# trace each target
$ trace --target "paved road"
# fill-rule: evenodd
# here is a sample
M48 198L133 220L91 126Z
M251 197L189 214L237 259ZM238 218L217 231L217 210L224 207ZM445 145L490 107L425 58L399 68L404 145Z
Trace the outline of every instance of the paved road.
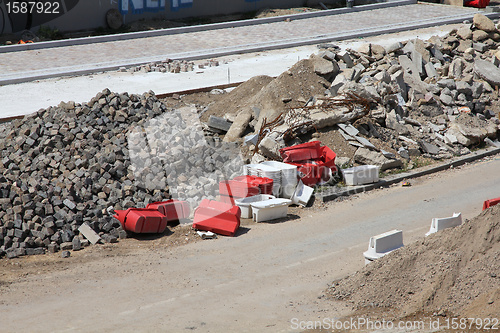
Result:
M322 39L335 40L358 34L372 34L378 31L424 24L439 25L449 18L458 18L459 22L466 18L470 19L478 10L471 8L426 4L414 4L402 6L304 19L236 27L122 41L118 41L7 53L0 53L0 84L22 78L42 77L47 75L82 72L95 68L103 68L127 64L135 64L168 58L192 58L209 57L213 54L229 54L244 50L256 50L283 45L306 44L312 39L318 40Z
M215 241L204 241L172 249L133 252L126 256L106 257L78 266L27 277L3 290L0 297L0 332L36 331L43 332L71 332L75 331L96 332L110 331L131 332L289 332L291 319L314 320L321 318L336 318L339 314L317 298L332 280L353 272L363 266L362 254L370 236L396 228L404 230L405 243L421 238L430 226L431 218L449 216L454 212L462 212L465 218L471 218L480 212L483 200L499 196L500 182L498 174L500 158L496 158L415 180L412 187L393 187L360 194L358 198L331 204L323 211L308 210L302 219L291 219L285 222L253 224L234 238L224 237Z

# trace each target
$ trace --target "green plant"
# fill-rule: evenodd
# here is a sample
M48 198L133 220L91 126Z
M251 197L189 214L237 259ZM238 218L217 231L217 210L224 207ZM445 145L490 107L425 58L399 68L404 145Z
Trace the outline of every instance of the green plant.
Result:
M41 25L38 31L38 37L48 40L60 39L63 38L63 33L61 32L56 28L52 28L49 26L45 26Z

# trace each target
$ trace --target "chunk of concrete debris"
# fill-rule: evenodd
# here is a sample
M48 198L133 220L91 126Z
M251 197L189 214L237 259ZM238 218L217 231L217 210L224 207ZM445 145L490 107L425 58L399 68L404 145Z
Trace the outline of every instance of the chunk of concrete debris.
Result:
M399 42L396 42L390 45L386 48L386 52L387 54L392 53L401 49L404 47L403 43Z
M457 31L457 36L464 40L468 40L472 38L472 31L470 27L470 25L462 25Z
M398 154L403 158L407 160L411 159L410 158L410 157L409 153L407 149L403 147L400 147L398 150Z
M427 75L427 77L435 77L435 78L439 77L439 75L436 70L434 66L431 62L429 62L425 64L425 71Z
M98 243L101 239L101 238L87 223L83 223L78 229L78 231L94 245Z
M69 258L71 254L70 251L62 251L61 256L63 258Z
M386 151L382 149L379 151L387 158L392 159L396 159L396 155L390 152Z
M339 54L340 57L343 61L346 64L347 68L352 68L354 65L354 63L349 53L350 52L345 51Z
M249 110L244 110L237 115L234 121L229 129L226 134L223 141L226 142L233 142L239 139L243 135L249 124L252 119L252 112Z
M340 74L336 76L331 85L329 89L331 96L336 96L341 88L348 82L348 80L344 74Z
M402 160L396 159L389 159L385 157L382 153L378 152L365 148L358 148L355 153L353 159L358 163L363 164L374 165L378 165L381 171L388 169L395 168L399 168L403 166Z
M361 144L365 147L371 149L376 150L376 147L368 140L362 137L356 136L353 137Z
M479 13L478 13L474 15L473 19L473 23L476 28L480 30L482 30L486 32L494 32L496 31L496 27L493 21L484 15Z
M268 136L261 140L261 141L259 145L259 152L263 155L271 159L278 160L281 158L279 151L279 149L284 148L273 139Z
M354 137L355 136L359 133L359 130L358 130L353 126L349 124L338 124L338 127L344 132L349 135Z
M232 123L223 118L211 115L209 118L208 122L208 126L214 129L226 132L231 128Z
M500 68L497 67L492 63L488 61L477 59L474 63L474 71L478 76L494 86L500 85Z
M330 80L339 73L340 69L336 61L330 61L322 57L313 54L310 58L312 62L314 69L315 73L324 77L328 80Z
M431 143L422 140L418 142L423 151L432 155L436 155L439 154L440 150L439 147Z

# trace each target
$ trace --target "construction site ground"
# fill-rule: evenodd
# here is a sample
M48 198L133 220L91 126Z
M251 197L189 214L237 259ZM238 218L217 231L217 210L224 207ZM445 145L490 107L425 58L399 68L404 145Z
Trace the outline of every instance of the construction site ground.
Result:
M172 229L175 233L154 239L139 237L131 238L112 244L92 246L73 253L70 258L62 259L59 253L1 261L1 286L0 316L3 331L12 332L20 329L57 332L78 331L158 331L181 332L186 331L219 332L228 330L242 332L275 332L306 331L293 329L291 320L310 321L332 318L338 319L351 313L351 304L326 299L326 290L331 282L352 274L364 267L362 252L366 249L369 236L394 228L403 229L405 244L422 241L433 217L459 210L467 220L481 212L482 201L497 194L499 179L495 176L500 165L499 157L492 157L462 167L413 180L411 188L396 185L332 202L290 212L289 219L257 224L245 220L236 237L202 241L187 227ZM378 318L393 319L393 314L377 313Z
M242 332L274 332L307 331L307 327L295 329L293 323L367 315L386 320L436 318L439 310L423 313L412 313L409 317L391 312L371 312L365 309L355 312L352 303L336 300L328 295L331 284L364 269L362 252L366 250L369 237L391 229L402 229L405 234L404 243L422 242L432 218L445 216L460 211L465 219L472 219L480 213L483 200L498 196L500 159L497 155L456 168L411 180L412 187L403 187L399 184L325 203L316 201L306 208L290 207L288 218L258 224L244 219L235 238L221 237L214 240L203 240L188 226L171 226L165 234L156 236L135 236L113 244L90 246L80 251L72 251L70 258L62 259L60 253L25 257L0 261L0 331L49 331L54 332L95 331ZM231 82L242 81L256 75L277 76L297 61L316 50L315 45L297 48L218 58L222 66L188 73L171 74L167 83L154 73L134 75L133 81L123 79L128 73L108 72L81 77L57 78L0 87L0 95L12 97L15 91L34 97L32 101L24 99L10 99L2 113L4 117L34 112L38 108L57 104L62 100L85 101L107 86L113 91L143 92L152 89L158 94L206 86L227 82L230 63ZM355 48L368 41L383 45L416 37L426 39L435 34L445 34L457 25L452 25L336 43L343 48ZM206 105L223 97L209 91L165 98L164 102L170 107L193 104ZM331 136L326 129L314 134L316 139L335 149L340 156L349 156L353 148L341 140ZM470 307L460 315L481 316L485 299L479 299L475 309ZM499 314L500 299L489 304L488 313ZM429 329L404 331L425 332ZM408 287L399 281L402 290ZM448 319L456 315L448 313Z

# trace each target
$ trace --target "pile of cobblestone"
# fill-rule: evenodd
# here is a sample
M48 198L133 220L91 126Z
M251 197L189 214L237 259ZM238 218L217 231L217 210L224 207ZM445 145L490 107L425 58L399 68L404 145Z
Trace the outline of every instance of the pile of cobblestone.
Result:
M59 106L42 109L31 115L2 125L0 145L0 256L5 255L10 258L27 254L40 254L48 250L54 252L60 249L78 249L87 242L78 236L78 227L85 222L107 242L116 242L118 238L126 236L118 221L112 217L113 210L136 206L140 207L169 197L168 188L153 189L137 186L134 173L130 168L127 133L131 125L137 126L165 112L166 108L152 92L141 95L116 94L106 89L86 103L62 102Z

